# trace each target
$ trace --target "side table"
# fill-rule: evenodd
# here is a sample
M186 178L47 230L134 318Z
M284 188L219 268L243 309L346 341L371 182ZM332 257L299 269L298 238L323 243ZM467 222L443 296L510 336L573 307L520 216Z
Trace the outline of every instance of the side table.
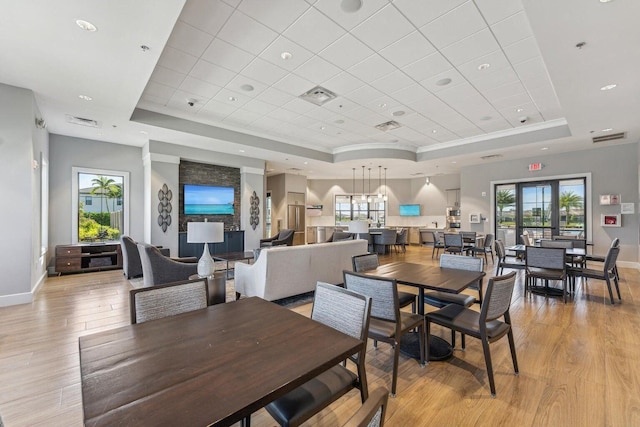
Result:
M205 276L207 282L209 297L208 305L220 304L226 302L226 273L220 272L214 272L214 274L210 276ZM189 276L189 280L194 280L203 277L197 274Z

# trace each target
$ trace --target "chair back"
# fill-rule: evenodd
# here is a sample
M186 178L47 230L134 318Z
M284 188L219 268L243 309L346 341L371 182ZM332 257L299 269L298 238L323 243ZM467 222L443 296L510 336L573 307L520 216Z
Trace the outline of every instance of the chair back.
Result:
M487 249L491 249L493 244L494 236L492 233L489 233L485 235L484 242L484 248Z
M123 271L125 276L129 279L139 276L143 274L140 256L137 246L137 242L128 236L121 236L121 246L123 265Z
M458 233L462 236L463 242L471 243L475 243L477 234L475 231L462 231Z
M396 235L396 244L406 244L407 242L407 235L408 229L404 228Z
M519 237L521 237L522 243L523 244L526 246L532 246L532 243L530 238L528 234L523 234Z
M285 245L289 246L293 245L294 234L295 230L291 229L284 229L279 232L277 240L280 241L284 242Z
M396 237L397 233L395 230L387 229L383 229L381 233L378 237L379 237L379 240L375 241L375 237L374 236L374 240L376 244L385 245L392 245L396 243Z
M372 392L369 397L347 422L343 427L383 427L385 419L387 402L389 393L387 389L380 387Z
M322 282L317 282L311 316L312 319L366 343L368 337L369 321L371 309L371 299L366 296L344 288L335 285Z
M335 231L332 236L332 241L334 242L346 240L353 240L355 235L355 234L347 232L337 231Z
M570 249L574 247L573 245L573 241L567 240L555 240L541 239L540 242L540 247L549 248L561 248Z
M483 303L481 309L480 321L488 322L500 318L508 312L511 302L514 286L516 279L516 272L512 272L502 276L496 276L490 279L488 285Z
M554 235L553 237L552 235L552 240L573 240L578 238L577 235Z
M615 248L619 247L619 238L615 238L612 242L610 247L612 248L617 247Z
M496 254L499 260L504 260L505 257L506 259L506 251L504 245L504 243L500 240L496 240L494 246Z
M620 249L619 247L614 247L610 248L605 258L604 267L605 271L609 271L613 270L616 266L617 257L618 257Z
M130 291L130 311L132 324L144 322L200 309L206 308L209 299L207 281L205 278L193 280L177 282L161 285L134 289Z
M566 248L549 247L541 247L527 246L525 249L525 263L527 268L533 267L534 268L542 268L558 270L566 270L566 264L565 262Z
M457 233L445 233L444 236L444 246L447 247L455 247L462 248L463 246L463 238L461 234Z
M440 236L438 232L437 231L433 231L431 232L433 235L433 240L434 244L440 244L441 242Z
M354 272L361 272L375 269L379 266L379 262L378 255L374 253L365 254L352 256L352 264Z
M484 258L475 257L459 256L448 254L442 254L440 257L440 268L446 268L462 270L482 272L484 267Z
M399 306L397 288L397 284L395 280L380 277L370 276L358 273L343 271L345 288L351 290L371 298L371 316L377 318L393 322L397 322L399 318Z

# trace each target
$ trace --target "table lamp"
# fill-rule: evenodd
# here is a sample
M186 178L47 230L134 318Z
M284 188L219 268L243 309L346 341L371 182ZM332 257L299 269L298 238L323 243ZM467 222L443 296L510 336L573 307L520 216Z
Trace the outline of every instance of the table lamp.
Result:
M369 233L369 226L368 221L359 220L357 221L351 221L348 225L348 230L349 232L357 235Z
M215 264L209 252L208 243L216 243L224 241L224 224L219 222L207 222L205 219L205 222L189 222L187 226L187 243L204 243L204 248L203 253L198 262L197 269L198 276L204 277L212 275L215 270Z

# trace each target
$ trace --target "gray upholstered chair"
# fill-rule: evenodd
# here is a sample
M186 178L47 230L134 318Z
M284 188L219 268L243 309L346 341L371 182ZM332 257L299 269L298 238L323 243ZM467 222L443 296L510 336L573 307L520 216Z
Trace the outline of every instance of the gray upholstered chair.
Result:
M525 269L525 265L524 261L515 256L508 256L505 249L504 244L501 240L495 240L495 248L496 254L498 261L497 260L495 275L502 275L504 268L513 269Z
M490 233L485 235L483 246L477 247L475 246L468 249L466 252L474 256L478 254L483 254L485 258L485 264L488 264L488 259L487 254L490 254L492 259L492 264L494 261L493 251L492 249L493 245L494 235Z
M447 253L459 254L460 256L464 251L464 245L462 235L458 233L444 233L444 252Z
M364 403L342 427L383 427L385 419L387 402L388 400L388 390L382 387L378 387L370 394L368 399Z
M434 256L435 253L436 256L439 255L439 250L445 248L444 243L440 238L440 234L436 231L432 231L433 237L433 241L432 260Z
M396 250L396 254L398 252L398 248L399 246L403 253L406 252L406 247L408 235L408 230L407 228L403 228L400 232L397 233L396 237L396 241L394 246Z
M380 234L374 234L374 247L377 253L385 254L389 252L391 247L396 244L396 237L397 233L395 230L387 229L382 229Z
M339 231L335 231L332 235L331 240L333 242L348 240L353 240L354 238L354 234L352 233Z
M566 254L566 248L560 247L543 247L527 246L525 253L526 274L525 285L525 291L530 290L536 279L540 279L544 280L546 289L550 280L562 282L562 287L563 302L567 302L567 280L565 256ZM553 243L562 243L560 242L547 241Z
M602 269L579 268L575 267L571 267L566 271L575 285L575 277L589 278L601 280L605 281L607 286L612 306L614 303L614 298L611 286L611 279L613 279L616 288L618 299L621 300L621 296L619 286L619 280L616 271L616 264L620 249L617 245L616 247L610 247L604 261Z
M594 254L589 254L585 255L585 263L588 261L605 263L606 257L606 256ZM619 238L614 238L611 243L610 248L619 247ZM619 281L619 276L617 266L612 270L615 276Z
M352 264L354 272L362 272L375 269L380 265L379 262L378 255L374 253L365 254L352 256ZM398 291L398 296L400 308L410 305L412 306L412 313L416 313L416 295L409 292Z
M483 348L492 397L496 395L489 344L498 340L506 335L508 336L514 370L517 376L518 369L515 345L509 311L516 275L515 271L503 276L497 276L490 279L480 313L474 310L455 304L451 304L433 312L427 313L426 318L427 354L429 347L431 322L464 334L472 336L481 340ZM498 319L504 317L503 321Z
M298 426L342 396L354 388L359 388L362 402L366 402L368 395L368 388L365 367L366 345L369 327L371 308L371 299L358 293L330 284L318 282L315 293L311 316L312 319L365 342L360 352L348 358L357 366L357 374L341 365L336 365L282 397L268 404L265 408L270 415L282 426Z
M187 263L176 261L161 254L158 248L151 245L138 243L137 245L142 265L143 273L143 282L145 287L186 280L192 275L197 274L197 263Z
M179 314L207 307L209 298L207 281L204 277L203 279L176 282L155 286L134 289L130 291L130 307L131 323L134 324Z
M465 250L469 250L471 248L475 247L476 243L477 232L473 231L460 231L459 233L462 237Z
M121 246L123 261L123 272L126 278L129 279L140 277L143 275L142 264L137 246L137 242L128 236L121 236ZM166 256L169 256L170 252L168 248L164 248L158 247L160 253Z
M420 346L420 365L424 367L424 319L422 315L404 312L399 309L397 285L395 280L382 277L369 276L359 273L344 271L344 282L346 288L371 298L371 320L369 330L369 338L378 341L389 343L394 350L393 355L393 368L391 392L391 396L395 397L396 391L400 344L402 336L414 329L418 330Z
M276 235L272 237L263 239L260 240L260 247L277 246L281 245L292 246L293 244L294 234L295 230L291 229L283 229Z

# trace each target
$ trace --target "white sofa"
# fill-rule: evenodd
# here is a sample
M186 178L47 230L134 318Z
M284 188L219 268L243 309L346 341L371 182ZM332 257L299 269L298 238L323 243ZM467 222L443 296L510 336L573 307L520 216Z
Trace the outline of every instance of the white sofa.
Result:
M243 296L257 296L270 301L300 294L315 290L316 283L320 281L336 284L343 282L343 270L352 270L351 256L367 253L367 240L351 240L337 242L295 246L286 246L270 248L262 251L254 264L235 263L235 290Z

